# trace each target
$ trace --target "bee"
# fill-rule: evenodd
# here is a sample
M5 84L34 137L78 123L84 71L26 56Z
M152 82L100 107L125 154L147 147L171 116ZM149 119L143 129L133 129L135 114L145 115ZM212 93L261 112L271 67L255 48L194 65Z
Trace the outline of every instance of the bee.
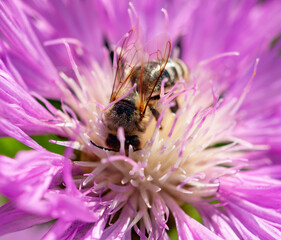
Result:
M136 42L132 41L134 32L132 30L125 39L122 46L120 53L117 58L117 66L112 93L110 99L110 103L115 103L104 112L104 123L108 131L105 143L108 147L102 147L91 141L92 144L101 149L118 152L120 148L120 142L117 136L117 131L121 126L124 130L125 136L125 148L126 152L131 144L134 151L140 150L144 144L140 137L146 132L152 115L157 121L160 114L156 106L160 96L162 81L166 79L164 85L165 93L169 91L181 77L187 80L189 72L187 67L180 59L170 59L171 45L171 41L161 39L162 42L161 47L158 46L156 51L150 53L148 49L139 49ZM172 112L176 112L179 107L175 99L175 106L170 108ZM131 88L131 93L127 93Z

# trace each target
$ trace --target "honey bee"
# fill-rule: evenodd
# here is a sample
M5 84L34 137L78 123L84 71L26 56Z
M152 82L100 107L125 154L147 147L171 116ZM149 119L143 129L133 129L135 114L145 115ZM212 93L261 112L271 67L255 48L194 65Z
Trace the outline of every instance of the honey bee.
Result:
M140 137L146 130L152 115L157 121L160 114L156 106L160 96L162 81L166 79L164 85L165 92L169 91L181 77L187 80L189 72L187 67L180 59L170 59L171 45L171 41L161 39L162 45L157 47L157 50L153 52L143 49L138 49L137 44L131 39L135 32L131 31L125 39L122 46L120 53L117 58L117 66L112 93L110 99L110 103L116 102L104 112L104 123L108 131L108 134L105 142L108 147L102 147L91 141L92 144L101 149L118 152L120 148L120 142L117 136L117 131L121 126L124 130L125 136L125 148L126 152L131 144L134 151L140 150L143 145ZM179 107L175 99L175 106L170 108L172 112L176 112ZM133 90L128 94L129 89ZM127 93L125 97L123 97Z

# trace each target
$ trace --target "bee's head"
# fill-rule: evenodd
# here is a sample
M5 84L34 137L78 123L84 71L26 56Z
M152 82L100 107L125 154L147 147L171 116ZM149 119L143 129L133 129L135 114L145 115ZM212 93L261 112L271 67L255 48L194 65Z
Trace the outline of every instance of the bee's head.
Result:
M140 113L140 111L136 106L135 101L125 98L127 99L123 99L116 103L109 109L105 112L105 122L107 129L108 127L109 132L117 132L117 131L119 127L123 127L125 132L125 135L133 135L137 133L135 132L142 132L145 130L144 129L141 122L142 122L142 117Z

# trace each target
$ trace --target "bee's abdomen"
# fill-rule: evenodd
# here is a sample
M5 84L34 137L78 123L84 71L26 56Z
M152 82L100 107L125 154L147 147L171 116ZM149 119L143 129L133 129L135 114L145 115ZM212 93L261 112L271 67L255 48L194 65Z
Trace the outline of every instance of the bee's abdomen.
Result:
M167 90L171 87L175 85L176 81L182 77L186 80L188 80L189 71L187 67L181 60L177 59L173 60L174 59L169 59L166 64L163 71L163 67L164 62L160 62L154 61L148 62L145 67L137 66L133 71L131 77L131 81L132 85L137 83L137 90L138 92L141 85L148 93L151 88L153 88L154 96L160 93L161 86L163 79L167 79L164 86ZM142 83L140 86L140 79L142 79ZM157 81L156 86L154 87L156 79Z
M187 67L181 60L177 59L173 60L174 59L169 59L166 65L164 70L161 75L159 80L154 90L155 93L160 92L162 81L165 79L169 79L165 83L164 87L167 89L175 85L176 81L178 81L181 77L186 80L188 80L189 72L188 68ZM151 79L154 79L159 77L159 71L156 70L159 69L159 65L160 64L156 63L151 65L152 66L150 67L155 69L151 69L151 75L152 73Z
M189 72L187 67L181 60L177 59L174 60L170 59L169 59L165 67L165 69L161 77L162 79L167 78L168 78L169 82L168 80L167 84L171 83L171 85L175 85L175 81L179 80L180 77L185 78L183 79L188 80L188 78Z

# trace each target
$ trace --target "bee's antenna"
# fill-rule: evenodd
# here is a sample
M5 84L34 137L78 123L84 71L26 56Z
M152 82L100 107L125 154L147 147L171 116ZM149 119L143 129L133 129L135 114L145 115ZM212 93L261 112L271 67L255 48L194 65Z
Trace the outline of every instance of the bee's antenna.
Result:
M99 148L103 150L112 151L117 152L119 152L114 149L112 149L100 146L96 144L91 140L90 141L94 146Z

